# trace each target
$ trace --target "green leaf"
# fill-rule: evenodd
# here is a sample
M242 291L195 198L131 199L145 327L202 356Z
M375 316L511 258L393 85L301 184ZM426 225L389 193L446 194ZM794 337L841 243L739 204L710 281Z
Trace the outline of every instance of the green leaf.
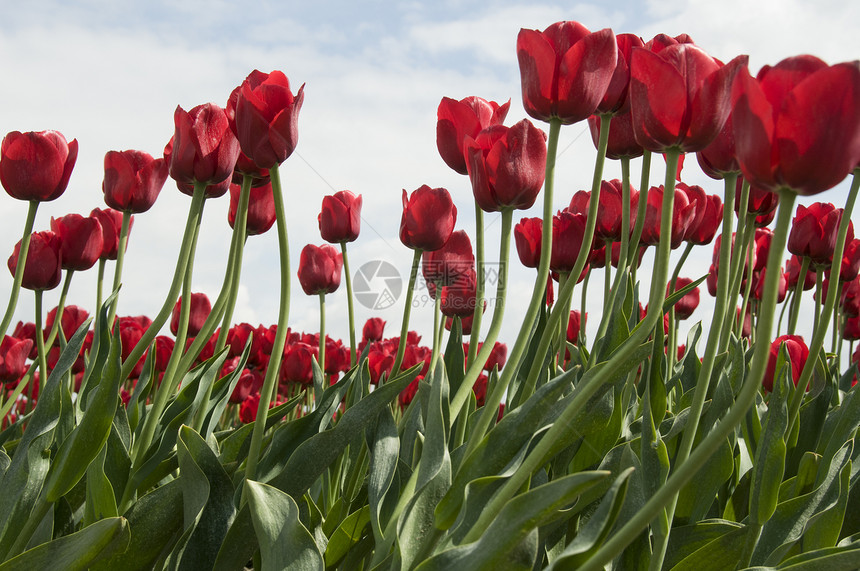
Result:
M670 535L664 562L664 568L672 569L681 561L708 544L729 533L744 529L740 524L724 520L705 520L692 524L673 527ZM744 538L745 534L740 534L740 543ZM741 549L744 544L738 543Z
M397 432L397 427L390 409L384 409L379 413L373 432L368 431L367 439L371 457L367 480L368 498L372 528L377 544L382 542L385 523L379 520L383 502L394 478L397 466L400 441Z
M324 569L323 560L311 535L298 519L299 511L297 504L290 496L271 486L248 480L245 484L251 516L260 547L262 563L262 571L289 570L314 571Z
M333 566L346 556L349 551L366 535L365 531L370 523L370 507L366 505L345 518L338 527L329 539L325 553L325 563L327 567Z
M721 533L713 540L700 547L682 559L672 567L670 571L724 571L728 569L735 569L745 545L748 528L743 527Z
M723 444L708 459L691 479L689 483L683 487L679 494L674 518L675 524L693 523L704 519L714 502L721 487L731 478L734 468L733 447L727 438Z
M775 375L773 386L774 391L769 399L767 416L762 430L761 437L753 467L750 500L750 523L762 525L769 519L776 509L779 490L784 475L786 451L784 437L788 422L788 381L784 375Z
M13 571L23 569L61 569L65 571L83 571L100 559L107 557L116 552L125 550L130 538L129 528L125 519L118 517L101 520L77 532L42 544L0 564L0 571Z
M86 488L87 492L87 498L85 503L84 526L87 526L101 519L118 516L117 505L115 494L110 482L104 472L104 464L107 447L107 442L96 457L87 468Z
M464 353L461 321L459 317L455 317L449 334L448 343L444 352L443 359L450 389L451 392L456 392L465 376L465 361L466 357Z

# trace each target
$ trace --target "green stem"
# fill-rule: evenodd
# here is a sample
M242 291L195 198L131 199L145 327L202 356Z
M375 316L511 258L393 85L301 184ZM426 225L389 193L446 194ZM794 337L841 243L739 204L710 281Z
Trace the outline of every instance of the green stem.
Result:
M734 323L734 330L739 338L742 333L744 318L748 311L748 307L750 308L749 313L753 315L751 303L751 290L754 274L754 266L753 257L755 254L755 233L753 223L754 215L748 213L747 224L752 230L748 236L747 253L746 258L748 262L747 271L747 278L741 304L740 317ZM751 342L755 338L753 332Z
M261 451L266 415L275 390L287 335L290 303L290 269L288 239L283 196L278 165L274 165L270 170L275 206L279 245L280 281L279 315L275 339L260 398L245 470L245 480L253 480L256 476L256 470Z
M318 363L323 374L323 378L325 378L325 352L326 346L325 313L325 293L319 293L319 307L320 317Z
M5 337L12 320L16 307L23 277L24 270L36 214L39 202L34 200L29 203L28 215L25 222L23 234L20 244L18 260L8 303L7 308L0 326L0 340Z
M628 263L628 259L630 248L631 227L630 229L631 209L630 167L630 157L621 157L622 179L622 226L620 249L615 281L617 284L620 275L623 275Z
M413 259L408 287L407 287L404 311L401 328L397 354L393 365L391 371L392 376L397 374L400 370L404 358L408 333L408 329L412 306L413 292L417 278L418 270L422 254L422 250L416 249L413 254ZM436 291L437 298L441 295L441 291Z
M357 359L357 354L356 333L354 313L354 303L352 281L348 259L346 242L340 242L343 264L343 270L346 284L348 303L348 315L350 343L350 365L355 366Z
M801 256L801 267L794 293L791 305L791 310L789 315L788 334L793 335L796 329L797 322L802 294L805 283L805 279L809 269L811 259L806 256Z
M738 220L738 227L734 237L725 235L721 238L733 244L731 264L728 268L720 267L721 271L729 271L731 277L730 281L729 298L727 307L732 310L737 309L737 298L739 294L742 277L742 269L745 262L746 242L751 224L748 219L748 208L750 187L748 181L743 181L739 205ZM729 337L735 318L734 311L725 315L720 337L718 353L728 347ZM743 313L740 317L742 324L744 318Z
M762 381L769 357L769 343L759 343L753 346L754 351L750 368L734 404L723 419L710 431L693 451L685 462L676 463L674 471L664 485L660 487L638 512L619 529L589 560L581 569L585 571L600 569L637 537L641 532L672 500L684 485L695 476L707 460L743 420L753 403ZM768 267L779 267L796 196L788 191L783 191L781 197L776 227L773 234L768 260ZM779 283L778 272L766 272L763 300L757 325L759 338L770 339L773 324Z
M604 272L604 293L603 302L604 312L607 308L610 300L611 278L611 263L612 241L609 240L605 241Z
M441 284L437 282L436 287L437 294L434 305L433 345L432 349L431 360L428 371L428 378L432 378L432 374L434 371L440 352L442 333L440 323L444 324L444 318L441 317ZM470 352L473 343L470 342ZM477 345L477 340L473 342Z
M250 191L252 179L250 175L244 174L233 228L230 250L228 257L227 269L219 298L226 291L228 297L221 324L221 328L215 348L216 355L225 347L235 307L238 297L239 285L241 274L244 246L247 239L247 214L250 197ZM207 330L205 323L202 330ZM211 332L207 332L207 339Z
M476 257L477 283L476 286L476 306L472 318L472 326L470 332L470 338L468 354L466 363L472 363L477 355L484 309L485 283L484 242L484 232L483 211L475 201L476 241L475 251Z
M47 358L45 343L43 333L43 321L42 317L43 313L43 290L35 290L35 324L36 338L39 366L39 381L40 395L47 379Z
M581 344L584 346L586 338L586 304L588 287L591 274L588 272L583 280L583 284L580 307L580 329L578 335L577 345ZM569 319L569 310L566 315L564 314L561 315L561 320ZM600 336L598 333L598 339Z
M632 266L634 272L638 265L639 244L644 226L646 210L647 210L647 198L649 189L650 169L652 153L646 149L643 154L643 160L636 220L630 242L630 249L627 260L628 265Z
M567 323L561 320L557 328L556 327L557 361L559 367L563 368L566 346ZM571 280L571 274L564 272L560 272L559 279L559 286L561 290L570 278ZM568 300L568 306L565 310L569 315L570 300Z
M117 250L117 257L112 290L115 291L120 287L124 260L126 251L131 219L131 212L124 210L121 228L120 237ZM115 296L112 302L108 316L108 328L112 329L116 313L118 301L118 296Z
M816 295L814 296L814 300L813 331L817 330L820 319L820 315L822 306L821 297L822 299L823 281L823 272L819 271L816 271Z
M103 289L103 285L106 261L106 258L100 258L99 261L97 278L96 307L96 312L99 312L101 308L103 296L102 295Z

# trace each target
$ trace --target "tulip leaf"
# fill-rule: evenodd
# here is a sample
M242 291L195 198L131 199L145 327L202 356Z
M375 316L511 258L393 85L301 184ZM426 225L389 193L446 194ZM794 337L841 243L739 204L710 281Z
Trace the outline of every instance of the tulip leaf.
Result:
M329 539L325 553L325 564L327 568L333 566L343 559L347 554L361 539L367 535L365 531L368 527L370 523L370 507L366 505L358 510L348 515L339 525Z
M762 431L757 454L753 466L750 500L750 521L754 524L762 525L770 518L777 506L779 488L783 480L785 466L786 446L784 438L788 422L788 380L781 375L773 381L773 392L769 400L767 416Z
M377 418L373 431L368 431L367 439L371 457L367 480L368 496L370 511L369 515L376 542L382 544L384 523L380 517L383 502L396 473L400 441L397 431L397 427L390 409L383 409Z
M262 483L248 480L245 484L252 521L260 547L262 566L261 571L289 570L302 571L321 570L325 568L322 557L312 536L299 520L299 508L295 501L288 495L277 489Z
M77 532L40 545L0 564L0 571L11 571L19 569L61 569L65 571L84 571L98 561L115 553L124 551L130 540L129 526L124 518L116 517L99 521Z
M664 567L668 569L674 568L677 563L713 541L726 534L744 528L740 523L719 519L707 519L691 524L673 527L664 560Z
M443 361L447 375L450 392L455 394L465 376L466 358L464 351L461 319L456 316L453 320L447 345L443 355Z
M113 488L104 471L105 458L108 446L106 442L86 470L86 483L87 495L85 504L84 527L101 519L118 516L117 502Z
M744 527L737 527L733 529L724 529L722 525L716 529L706 529L702 528L691 530L694 542L675 555L674 560L698 545L704 544L681 559L672 567L670 571L719 571L736 568L745 544L748 528ZM712 535L717 535L713 540L707 541ZM672 534L676 533L674 528Z

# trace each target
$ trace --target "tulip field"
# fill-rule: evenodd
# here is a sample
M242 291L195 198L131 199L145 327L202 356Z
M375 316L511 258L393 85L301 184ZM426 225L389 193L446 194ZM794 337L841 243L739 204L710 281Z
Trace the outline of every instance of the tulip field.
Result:
M860 411L860 242L850 220L860 186L860 61L829 64L812 55L797 55L752 71L744 54L722 63L685 35L642 38L563 20L540 30L522 29L515 40L523 107L530 118L506 126L510 105L474 96L441 99L436 110L437 156L473 190L468 202L429 184L391 196L404 258L413 260L398 303L399 324L376 315L357 323L349 245L362 239L362 195L345 189L321 198L317 236L300 235L301 255L290 260L284 163L296 152L304 94L282 71L253 71L220 103L174 109L174 135L158 157L137 149L104 154L103 202L89 213L39 219L39 205L61 197L75 173L80 145L57 131L8 132L0 147L0 181L9 198L29 204L19 243L6 245L11 283L0 336L0 569L435 570L860 570ZM190 201L179 251L162 253L172 276L157 314L130 316L122 269L136 261L126 253L134 221L175 185ZM235 320L248 236L277 234L270 287L279 293L278 313L259 325ZM197 240L206 203L229 200L230 246L218 297L192 290L195 260L206 244ZM569 192L555 185L562 129L586 124L595 146L592 189ZM333 293L347 300L348 337L327 335L326 303ZM98 273L90 307L65 303L74 274ZM297 328L290 301L301 294L319 304L319 321L310 331ZM432 335L420 336L411 326L420 283L433 306ZM509 287L514 266L534 275L530 291ZM685 179L691 169L699 169L723 191L714 193ZM707 275L690 275L690 255L711 260ZM846 204L826 203L831 188L850 184ZM16 320L19 299L33 299L33 321ZM620 164L621 179L604 177L606 160ZM713 297L713 312L695 312L704 294ZM501 338L504 323L518 326L514 338ZM497 213L500 224L485 224L484 213ZM537 204L541 216L522 214Z

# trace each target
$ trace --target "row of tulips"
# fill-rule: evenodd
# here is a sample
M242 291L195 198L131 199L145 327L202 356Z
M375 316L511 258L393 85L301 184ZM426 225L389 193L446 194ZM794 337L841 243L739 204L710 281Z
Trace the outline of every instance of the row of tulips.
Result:
M457 229L458 209L447 190L426 185L402 196L400 240L414 254L399 335L385 338L383 320L371 317L357 337L347 245L359 238L362 198L346 190L324 198L318 220L323 244L304 246L295 274L304 293L319 298L320 331L306 334L289 328L291 270L279 167L296 149L304 85L294 94L283 72L252 72L221 107L212 103L174 113L175 133L159 159L134 150L106 154L103 189L108 209L51 220L51 232L33 232L38 205L64 193L77 157L78 144L55 132L9 133L0 148L0 181L11 197L31 203L22 238L8 261L14 281L2 323L0 485L13 492L0 499L0 568L42 567L59 558L82 568L438 569L543 568L621 569L854 568L860 551L860 495L855 472L860 406L854 366L841 364L842 343L857 338L860 249L849 220L860 184L860 62L829 65L812 56L793 57L751 76L745 55L722 64L684 36L649 39L560 21L543 31L522 30L516 40L524 108L548 133L526 119L505 127L510 102L443 98L437 110L437 147L445 164L468 179L474 196L475 236ZM151 208L168 176L192 199L174 275L162 309L153 317L117 316L124 259L133 218ZM273 325L232 324L246 239L274 227L279 235L280 311ZM221 291L214 300L191 290L197 235L205 203L230 192L232 240ZM573 194L565 210L552 212L560 129L587 120L597 150L592 189ZM519 260L537 273L517 339L498 342L505 315L512 234ZM409 325L419 271L435 304L432 341L425 345ZM338 291L344 277L348 302L349 344L326 335L325 297ZM99 264L94 313L65 302L71 276ZM483 212L501 214L495 295L487 290ZM716 302L702 343L702 323L680 344L677 322L694 314L703 281ZM585 334L588 281L595 267L604 269L603 306L592 341ZM683 157L693 152L706 175L725 182L722 196L681 182ZM838 184L855 171L845 208L822 202L794 209L796 195L815 195ZM679 275L692 250L714 243L710 273L695 280ZM35 291L35 320L9 330L21 287ZM816 288L810 342L798 335L802 291ZM637 278L645 249L654 247L649 292L641 292ZM651 154L663 154L667 173L661 186L650 185ZM62 283L59 305L43 321L42 294ZM514 211L531 208L543 194L543 216L514 221ZM621 161L622 180L602 180L606 158ZM101 293L107 260L116 260L111 292ZM631 183L631 160L643 158L638 192ZM685 245L671 272L670 252ZM571 309L578 283L582 307Z

